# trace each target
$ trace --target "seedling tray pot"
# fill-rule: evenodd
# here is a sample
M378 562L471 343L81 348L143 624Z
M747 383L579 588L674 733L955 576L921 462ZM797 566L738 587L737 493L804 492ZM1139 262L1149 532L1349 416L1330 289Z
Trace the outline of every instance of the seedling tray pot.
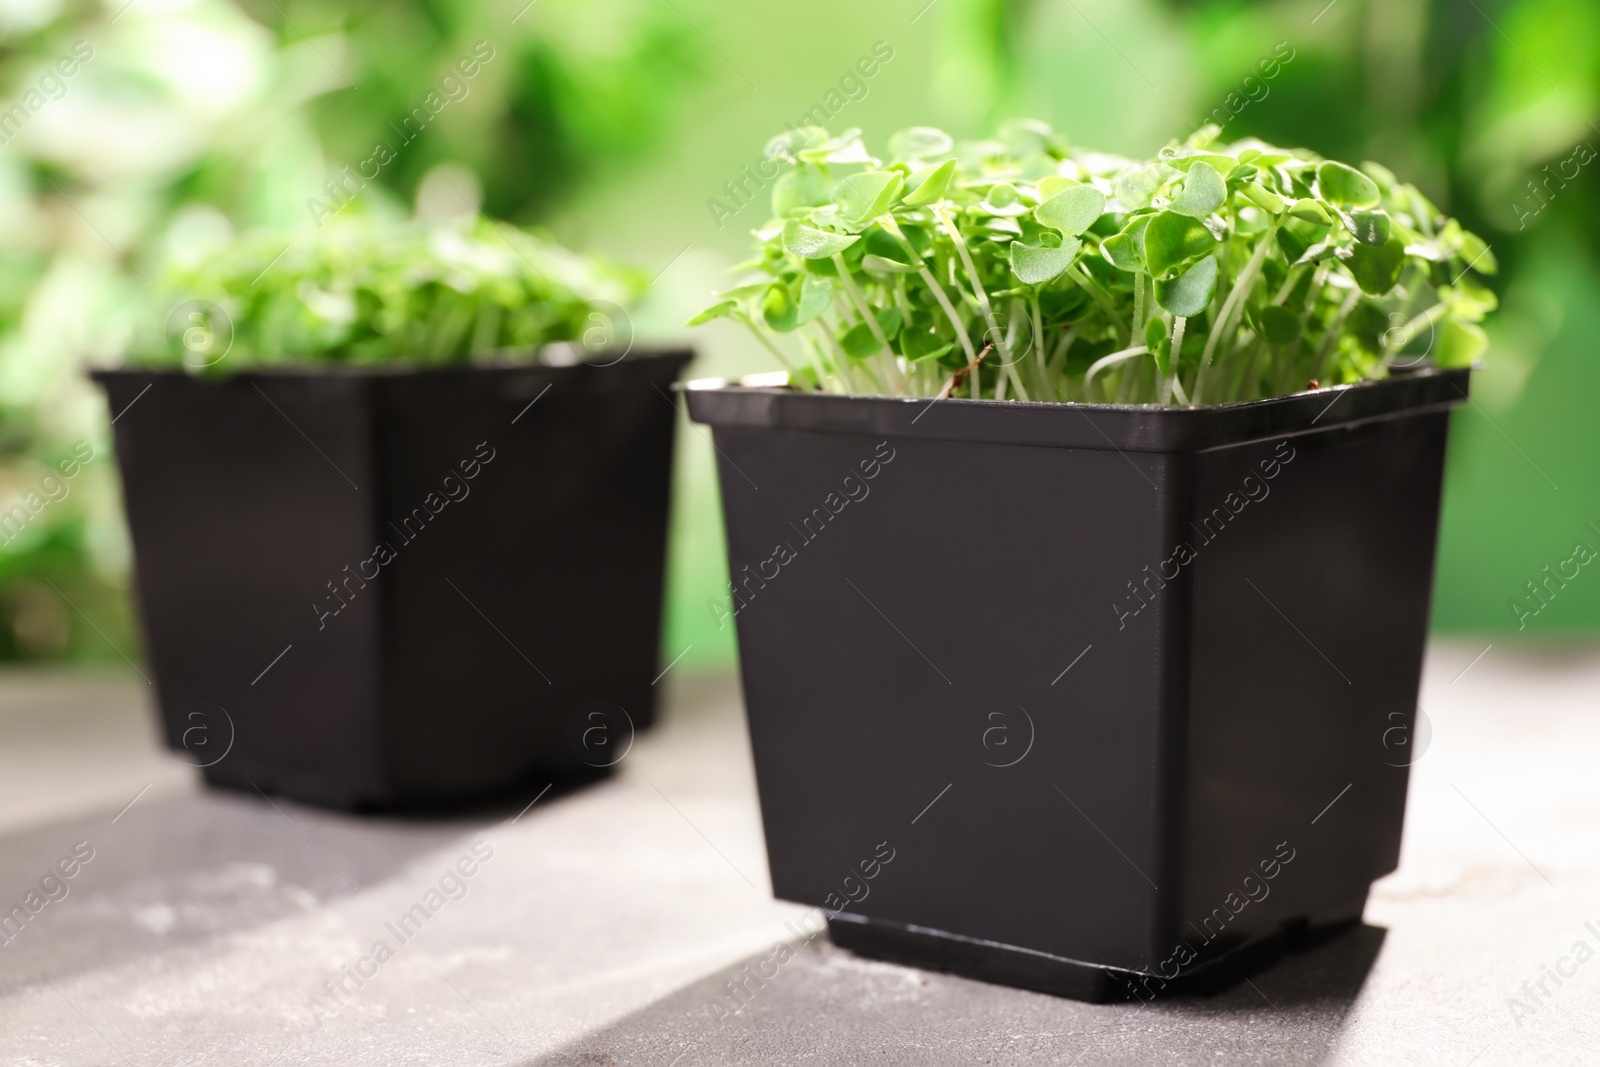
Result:
M1359 919L1370 884L1397 864L1428 615L1449 409L1467 399L1468 372L1428 370L1375 383L1198 410L837 396L739 388L687 388L690 416L714 428L733 585L707 609L736 632L774 894L825 910L835 941L860 953L1075 998L1098 1001L1219 987L1306 940Z
M689 353L634 354L609 366L585 364L246 372L210 381L179 372L97 371L113 415L149 670L167 742L214 783L347 810L473 803L552 780L599 774L653 718L675 409L669 392Z

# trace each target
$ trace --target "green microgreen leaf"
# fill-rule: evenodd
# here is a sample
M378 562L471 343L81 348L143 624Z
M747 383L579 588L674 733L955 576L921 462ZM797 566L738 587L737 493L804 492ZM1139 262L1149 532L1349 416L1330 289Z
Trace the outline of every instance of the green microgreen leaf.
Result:
M1172 268L1210 251L1218 243L1210 231L1197 219L1171 211L1163 211L1153 217L1144 232L1144 257L1151 273L1157 277L1164 277Z
M1379 202L1380 194L1378 187L1369 177L1352 167L1335 161L1327 161L1318 165L1316 173L1319 196L1326 202L1346 209L1375 207Z
M1135 210L1147 206L1163 183L1163 168L1159 165L1152 165L1132 170L1121 175L1113 183L1113 194L1118 202L1126 210Z
M980 206L983 211L995 216L1007 217L1025 214L1030 210L1028 205L1022 202L1015 187L1009 183L1003 182L997 184L990 189Z
M1282 215L1288 206L1286 199L1255 181L1245 181L1238 186L1240 194L1257 206L1275 215Z
M1285 307L1277 305L1270 305L1261 309L1257 315L1258 332L1270 343L1280 347L1289 345L1301 336L1301 320L1297 314Z
M1472 323L1463 322L1448 317L1440 327L1438 339L1433 352L1434 359L1442 367L1469 367L1481 356L1488 346L1488 337L1482 328Z
M798 328L798 305L792 300L787 286L780 284L772 284L764 295L762 303L762 317L767 326L776 332L791 332Z
M787 168L773 187L774 216L755 230L760 255L740 269L763 280L731 291L696 321L732 315L767 337L789 334L810 357L791 379L831 392L1014 399L1147 404L1211 404L1298 391L1308 379L1345 384L1385 375L1394 364L1393 325L1401 321L1408 338L1429 329L1430 359L1452 366L1480 359L1486 337L1478 324L1495 309L1495 297L1476 280L1497 268L1489 247L1380 165L1351 166L1253 140L1228 145L1212 126L1150 158L1129 161L1075 148L1038 122L1009 123L993 140L956 144L940 131L917 127L894 136L888 167L873 159L858 132L793 131L781 146Z
M1033 246L1017 242L1011 244L1011 261L1013 273L1026 285L1042 285L1052 281L1067 271L1081 247L1081 242L1076 238L1067 238L1060 247Z
M910 192L904 197L904 203L912 207L923 207L936 203L944 198L956 169L956 160L948 160L943 163L919 173Z
M1161 160L1171 167L1181 171L1190 171L1195 165L1204 164L1224 178L1231 176L1240 162L1236 158L1226 155L1206 153L1197 153L1166 155L1164 150Z
M1312 199L1306 198L1296 200L1289 209L1289 214L1297 219L1323 226L1330 226L1333 221L1333 217L1323 205Z
M840 345L846 355L855 360L862 360L880 351L882 347L875 334L867 324L861 323L846 331L839 341Z
M1188 317L1198 315L1209 305L1216 291L1219 269L1218 260L1213 256L1208 256L1199 260L1182 274L1172 280L1157 280L1155 288L1157 301L1164 308L1176 316Z
M890 204L903 186L903 177L897 173L885 171L867 171L846 177L840 184L834 198L844 218L857 222L863 222L882 216L888 209Z
M700 312L688 320L686 326L699 326L719 318L730 316L737 311L738 305L736 301L728 300L718 303Z
M811 260L827 259L846 250L859 240L859 236L832 233L809 226L797 220L790 220L784 227L782 233L783 249L790 254Z
M774 215L780 218L788 216L799 210L821 206L830 202L833 183L819 166L802 165L791 169L779 176L773 187L772 208Z
M1065 189L1084 184L1075 179L1058 175L1050 175L1042 178L1038 181L1036 186L1038 199L1041 203Z
M929 127L913 127L896 132L888 140L888 150L892 161L912 162L949 154L955 145L949 134L940 129Z
M1106 207L1106 198L1100 191L1089 185L1077 185L1062 190L1040 204L1033 216L1042 224L1058 230L1065 236L1076 236L1081 234L1100 217Z
M1203 218L1213 213L1221 206L1227 195L1227 186L1220 174L1206 160L1196 160L1189 169L1181 189L1171 202L1169 210L1196 218Z
M1398 284L1405 259L1404 244L1397 238L1392 237L1383 245L1356 244L1350 249L1349 269L1362 291L1370 295L1379 296L1386 294Z
M1359 210L1343 216L1343 222L1351 234L1362 244L1381 245L1388 241L1391 233L1391 221L1388 215L1380 210Z
M797 325L804 325L821 315L831 304L833 299L833 285L827 278L807 273L803 278L799 303L797 310Z

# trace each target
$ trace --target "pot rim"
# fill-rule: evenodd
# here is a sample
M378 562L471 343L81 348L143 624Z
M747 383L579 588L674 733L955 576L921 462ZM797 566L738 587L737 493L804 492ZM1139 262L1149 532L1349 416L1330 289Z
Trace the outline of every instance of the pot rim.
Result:
M674 374L695 357L695 352L690 346L632 347L608 363L556 355L565 345L554 345L541 348L533 360L496 359L491 362L465 362L446 364L407 363L400 360L367 364L319 364L310 362L269 365L245 365L234 371L207 376L181 367L145 367L141 366L95 367L87 370L87 377L97 382L114 380L189 381L202 386L213 386L235 381L266 380L348 380L371 381L478 376L559 375L594 374L617 368L639 368L635 373L671 368Z
M1162 453L1194 452L1448 410L1469 402L1470 368L1442 369L1431 367L1381 380L1315 389L1278 397L1193 408L1059 402L801 393L778 388L730 386L715 379L677 383L674 387L685 395L691 419L718 428L761 429L903 437L984 443Z

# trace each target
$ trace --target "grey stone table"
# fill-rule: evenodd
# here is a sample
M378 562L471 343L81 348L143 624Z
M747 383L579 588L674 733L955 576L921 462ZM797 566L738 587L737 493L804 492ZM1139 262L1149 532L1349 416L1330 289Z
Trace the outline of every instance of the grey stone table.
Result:
M441 819L355 818L199 788L190 767L156 747L141 678L18 673L0 676L0 902L7 910L35 890L48 902L0 946L0 1063L17 1065L364 1064L1151 1064L1600 1064L1600 963L1576 948L1600 949L1600 653L1448 646L1432 649L1423 699L1434 737L1414 773L1401 869L1375 887L1363 926L1214 998L1097 1007L865 960L791 932L803 909L771 901L737 688L731 679L669 675L668 717L598 786L471 817ZM725 1008L724 984L782 942L796 954L736 1015ZM395 924L432 892L444 901L425 923ZM46 879L63 859L73 878Z

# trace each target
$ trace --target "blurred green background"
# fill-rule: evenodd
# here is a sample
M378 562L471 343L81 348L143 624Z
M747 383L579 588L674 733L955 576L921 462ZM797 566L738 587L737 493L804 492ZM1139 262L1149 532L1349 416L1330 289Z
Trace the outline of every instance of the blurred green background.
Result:
M1140 155L1212 118L1230 139L1248 135L1390 166L1490 242L1502 266L1489 362L1455 423L1437 583L1435 628L1499 639L1589 635L1600 629L1600 579L1583 572L1541 606L1526 589L1583 541L1600 550L1600 420L1583 412L1600 393L1596 327L1600 89L1600 8L1591 0L1327 0L1250 3L1207 0L822 0L786 5L707 0L458 0L448 3L4 0L0 5L0 515L37 488L44 471L85 441L96 456L19 535L0 534L0 658L110 660L139 654L127 591L128 558L102 401L80 376L84 364L116 363L148 302L159 266L248 227L308 225L326 183L388 142L396 154L359 195L358 211L423 211L447 187L480 198L485 213L546 228L565 242L630 262L658 281L634 322L642 340L676 341L767 214L760 203L723 220L742 167L758 161L767 137L822 105L835 129L860 125L874 147L904 125L933 124L973 137L1013 114L1042 117L1077 144ZM684 426L664 653L704 667L731 663L733 640L705 604L727 581L710 448L699 429ZM700 376L768 369L768 357L725 323L697 333ZM419 137L403 144L395 129L432 92L447 101ZM462 89L441 82L458 60L492 54ZM869 80L841 82L875 47L893 54Z

